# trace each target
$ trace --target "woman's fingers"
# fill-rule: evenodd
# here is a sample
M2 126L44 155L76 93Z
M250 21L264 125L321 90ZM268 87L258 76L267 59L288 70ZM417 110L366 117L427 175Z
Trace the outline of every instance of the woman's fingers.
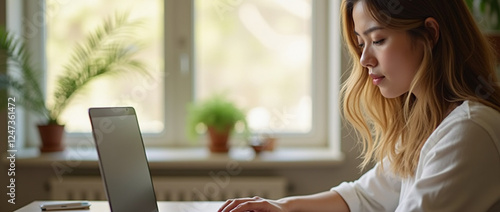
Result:
M230 199L228 200L219 208L218 212L228 212L235 208L236 207L241 204L250 201L254 201L258 199L255 197L253 198L248 198ZM259 197L258 197L259 199L261 198Z
M280 205L276 202L271 200L264 199L257 196L252 198L247 198L228 200L219 210L219 212L284 212Z
M238 206L231 211L232 212L285 212L281 206L276 201L263 199L262 198L258 198L254 201L248 201L238 205Z
M218 212L223 212L226 207L231 203L232 203L233 199L230 199L226 200L226 202L219 208Z

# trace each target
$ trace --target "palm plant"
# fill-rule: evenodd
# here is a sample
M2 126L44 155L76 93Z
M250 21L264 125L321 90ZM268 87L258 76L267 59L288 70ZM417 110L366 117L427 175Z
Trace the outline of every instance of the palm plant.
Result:
M68 63L63 68L63 73L57 78L55 90L53 94L53 103L48 106L45 102L45 96L38 81L41 70L32 64L30 55L24 43L13 34L4 29L0 29L0 55L6 56L6 63L1 64L3 69L10 68L10 73L0 73L0 89L10 88L10 92L15 96L17 103L43 117L50 124L60 124L59 118L66 107L80 90L95 79L104 76L118 74L125 72L139 72L147 75L146 66L139 60L134 57L140 48L137 42L133 41L135 33L140 25L140 21L129 21L126 14L122 15L116 15L111 18L105 19L103 25L89 34L83 43L76 45Z

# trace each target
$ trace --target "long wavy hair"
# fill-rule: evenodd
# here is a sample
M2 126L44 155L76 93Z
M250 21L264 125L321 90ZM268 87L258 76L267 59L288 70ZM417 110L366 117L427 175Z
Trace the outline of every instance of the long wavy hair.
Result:
M394 174L406 178L414 176L420 155L420 151L426 140L442 121L452 107L466 100L479 102L500 111L500 88L495 71L496 64L494 51L486 38L479 29L463 0L421 0L417 1L405 0L343 0L341 8L343 29L343 36L352 59L352 69L341 90L344 116L354 128L362 141L363 147L361 167L365 167L372 162L380 162L387 157ZM358 40L354 32L353 11L354 4L362 1L370 15L382 26L389 29L406 31L416 45L423 45L415 41L424 41L424 56L408 92L396 98L385 98L372 82L367 69L360 64L361 51L358 45ZM439 39L436 41L424 24L425 18L433 17L439 23ZM412 92L418 86L423 95L417 99Z

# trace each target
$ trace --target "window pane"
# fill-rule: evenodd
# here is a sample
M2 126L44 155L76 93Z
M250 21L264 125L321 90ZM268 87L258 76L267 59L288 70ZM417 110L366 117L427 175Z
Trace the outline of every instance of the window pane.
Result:
M196 100L204 99L215 93L226 93L248 112L247 116L249 124L254 131L272 133L306 133L311 130L312 120L311 80L312 70L311 58L312 52L312 0L239 0L217 1L195 0L195 28L196 32L195 43L196 56L195 93Z
M104 77L93 82L74 98L62 115L61 120L65 123L67 132L90 132L90 124L87 111L89 107L104 106L134 106L137 112L142 131L148 133L157 133L163 130L164 119L163 76L163 0L146 0L142 1L126 0L101 0L69 1L47 0L47 67L48 71L47 82L48 103L51 104L56 78L62 72L64 67L69 61L75 45L84 41L86 35L98 26L102 26L102 19L114 16L116 12L120 13L129 12L129 20L140 19L144 21L139 38L139 42L147 47L137 57L145 62L153 75L152 79L131 74L126 74L118 76Z

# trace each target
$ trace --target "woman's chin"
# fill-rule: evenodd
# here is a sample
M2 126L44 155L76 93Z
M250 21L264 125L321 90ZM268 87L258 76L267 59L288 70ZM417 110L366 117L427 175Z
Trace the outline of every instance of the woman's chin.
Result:
M406 92L398 92L395 90L380 88L379 86L379 89L382 95L383 96L388 99L391 99L399 97L405 93Z

